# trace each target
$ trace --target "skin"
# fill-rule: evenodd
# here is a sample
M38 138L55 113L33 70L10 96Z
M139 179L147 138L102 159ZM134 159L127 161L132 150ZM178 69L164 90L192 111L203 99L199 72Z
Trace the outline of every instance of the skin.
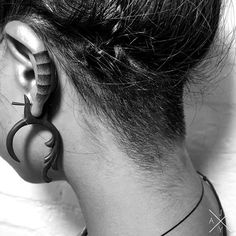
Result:
M166 156L171 156L172 162L167 166L163 166L163 173L152 173L152 177L142 174L128 156L119 147L115 140L115 136L104 123L86 111L86 106L80 97L69 82L65 72L59 65L59 61L54 56L53 61L57 71L60 88L60 103L57 110L53 115L52 122L58 129L62 137L64 146L62 165L59 171L50 171L49 175L55 180L65 180L72 186L79 200L90 236L117 236L126 235L131 236L160 235L180 221L197 203L201 194L201 180L194 170L183 141L177 143L172 154L166 152ZM22 60L9 47L5 37L0 44L0 124L1 131L0 154L17 172L23 178L27 181L35 183L42 183L43 158L51 151L43 144L50 138L50 134L41 127L24 127L17 135L14 142L14 149L21 163L14 162L7 152L5 143L7 134L16 122L23 118L23 107L16 107L11 105L11 101L22 102L24 93L34 101L35 87L35 78L27 76L26 71L32 71L33 67L29 60ZM176 229L168 234L173 236L186 235L199 236L208 235L210 218L209 209L218 212L217 202L208 185L204 183L205 193L200 205L192 215ZM31 29L21 42L25 42L33 37L39 43L43 43ZM213 231L210 235L220 235L219 231ZM18 26L16 22L13 32L17 32ZM19 41L21 36L12 34ZM183 181L174 181L179 178ZM4 34L9 33L5 29ZM12 30L10 26L7 30ZM18 22L21 27L22 23Z

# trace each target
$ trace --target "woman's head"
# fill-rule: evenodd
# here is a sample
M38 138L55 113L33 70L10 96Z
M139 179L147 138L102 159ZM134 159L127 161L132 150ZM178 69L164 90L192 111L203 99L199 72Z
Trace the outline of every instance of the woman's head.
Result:
M193 0L188 1L160 0L141 0L79 1L75 0L65 1L42 0L37 1L23 0L7 0L0 3L2 33L9 22L18 21L30 28L38 36L38 40L42 41L56 65L58 77L63 73L78 95L70 95L74 103L71 109L75 106L76 113L82 109L85 115L93 117L108 128L115 138L118 146L140 166L148 167L155 166L156 160L162 156L184 140L185 130L183 107L183 88L189 80L190 73L203 59L210 49L217 31L220 16L221 0L207 0L203 1ZM59 107L60 94L58 92L52 99L54 105ZM64 120L68 129L70 125L69 120ZM66 92L61 85L61 95ZM78 131L74 130L73 138ZM21 44L18 48L20 54ZM92 132L97 132L91 128Z

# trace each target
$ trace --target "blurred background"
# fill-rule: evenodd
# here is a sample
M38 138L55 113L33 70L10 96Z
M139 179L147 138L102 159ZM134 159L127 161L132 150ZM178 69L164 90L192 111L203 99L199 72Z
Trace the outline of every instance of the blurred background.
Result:
M213 183L219 195L226 214L228 225L230 231L229 236L236 236L236 200L236 44L233 42L228 55L224 62L222 69L212 80L210 84L192 85L189 91L196 91L196 93L189 94L185 96L185 109L187 128L187 146L191 157L196 168L206 175ZM71 188L68 184L61 182L48 184L34 185L24 182L7 163L0 158L0 236L76 236L83 228L84 222L79 205ZM224 31L225 40L231 41L234 37L233 33L236 25L236 1L232 0L226 0L225 17L221 24Z

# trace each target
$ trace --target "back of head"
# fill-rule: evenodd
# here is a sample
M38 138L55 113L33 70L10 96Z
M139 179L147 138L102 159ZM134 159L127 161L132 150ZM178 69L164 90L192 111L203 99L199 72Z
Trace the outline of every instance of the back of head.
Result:
M73 0L69 1L59 0L33 0L1 0L1 26L10 20L20 20L30 25L44 41L49 51L57 57L71 81L85 102L90 111L109 124L113 131L119 134L117 140L130 156L140 157L139 164L153 163L156 157L161 157L161 149L170 147L174 143L185 138L185 129L182 97L184 85L188 82L190 73L205 57L211 46L217 31L220 16L221 0L134 0Z

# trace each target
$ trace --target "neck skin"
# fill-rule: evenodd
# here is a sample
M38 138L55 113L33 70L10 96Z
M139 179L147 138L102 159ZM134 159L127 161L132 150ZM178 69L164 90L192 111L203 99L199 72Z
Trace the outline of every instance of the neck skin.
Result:
M79 200L88 230L89 236L121 236L126 235L135 236L151 235L156 236L164 233L175 225L187 215L194 207L200 198L202 189L200 179L193 167L191 162L183 146L176 148L175 154L172 154L176 164L168 167L164 167L162 173L153 174L149 179L139 172L130 158L120 151L117 147L112 136L107 132L102 132L100 128L99 146L97 139L88 137L85 133L81 132L80 135L87 137L79 140L86 140L86 144L80 141L80 150L75 151L77 154L70 153L65 159L64 167L68 182L71 184ZM202 235L207 235L209 228L204 228L202 224L208 225L207 212L208 214L207 202L203 199L202 203L205 207L199 206L197 210L184 222L168 235L199 235L199 226L203 231ZM89 154L86 150L90 150Z

